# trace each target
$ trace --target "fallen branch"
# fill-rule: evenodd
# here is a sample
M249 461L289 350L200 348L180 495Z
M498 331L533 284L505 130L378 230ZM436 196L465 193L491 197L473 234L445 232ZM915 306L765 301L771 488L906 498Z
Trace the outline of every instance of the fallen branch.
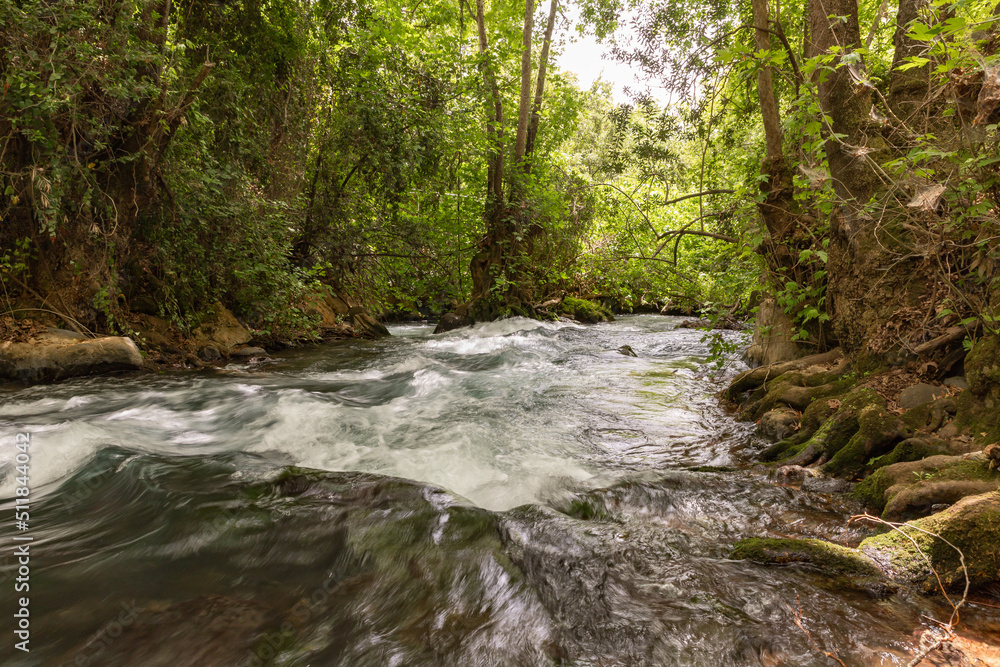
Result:
M918 355L924 354L938 348L961 340L971 332L974 332L978 327L978 321L969 326L957 326L949 328L943 334L932 339L913 348L913 352Z

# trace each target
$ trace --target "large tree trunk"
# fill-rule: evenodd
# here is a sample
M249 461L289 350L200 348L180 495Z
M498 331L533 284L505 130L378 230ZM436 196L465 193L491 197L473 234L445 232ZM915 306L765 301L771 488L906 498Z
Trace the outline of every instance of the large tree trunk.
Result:
M547 68L547 63L558 4L558 0L551 0L545 35L540 59L535 93L528 130L526 142L525 155L530 158L533 153L538 129ZM530 162L525 164L525 171L530 171Z
M856 0L812 0L810 30L813 52L818 55L836 53L830 68L823 72L819 84L820 106L830 119L829 136L826 145L830 173L840 205L832 212L830 219L832 233L828 250L828 284L826 304L838 342L857 355L883 354L870 344L886 335L881 326L898 318L899 309L920 307L920 300L927 290L927 277L914 263L901 263L890 247L894 227L898 228L898 214L891 191L892 184L880 180L880 163L888 157L888 146L882 136L885 126L872 119L873 90L865 76L862 62L855 51L862 46L858 21Z
M856 0L818 0L810 3L810 24L811 52L818 55L837 52L828 69L820 73L819 94L821 108L831 119L831 127L827 129L833 133L825 144L831 174L837 194L845 206L844 212L849 233L863 215L862 208L873 195L875 183L872 162L880 157L876 154L886 146L878 135L867 131L871 122L872 100L872 88L867 79L857 51L862 45L861 41Z
M515 165L520 165L525 156L528 123L530 113L531 91L531 52L533 25L534 0L525 0L525 12L523 30L519 113L516 133L514 159Z
M792 247L794 233L800 222L799 208L794 199L792 175L783 150L783 138L777 101L773 85L771 65L764 65L758 69L758 95L765 134L766 156L761 166L761 174L767 177L759 183L765 199L757 206L768 234L768 241L760 247L770 271L780 283L800 278L792 274L798 254ZM767 316L763 307L758 315L755 336L755 352L762 352L758 360L767 363L794 358L797 354L795 344L790 340L794 330L788 316L775 305L770 298L772 316ZM769 53L771 48L770 12L767 0L751 0L757 52Z
M480 64L485 86L490 96L490 101L487 105L487 116L486 125L490 148L487 178L488 184L487 209L492 205L488 201L493 200L492 207L502 207L503 201L503 109L499 89L494 72L487 58L488 44L485 26L484 0L476 0L477 9L476 18L481 65Z
M768 159L778 158L782 157L783 143L778 109L773 87L771 65L767 65L759 68L758 73L758 92L765 135L767 155ZM767 0L752 0L752 10L755 29L755 39L758 52L769 52L771 47L769 23L769 10Z
M486 233L479 245L479 252L471 259L470 268L473 288L469 314L480 321L513 314L532 315L531 303L532 295L530 256L533 237L541 230L531 219L530 212L523 201L513 205L505 200L503 190L497 185L503 178L503 165L501 161L491 172L493 196L488 198L484 213ZM552 0L541 56L533 106L531 95L531 49L533 25L534 0L526 0L522 48L520 99L513 167L510 171L506 197L513 198L524 194L517 182L530 170L530 161L538 128L551 35L554 27L557 0ZM477 0L481 55L485 54L487 46L483 18L483 0ZM490 71L487 83L497 100L495 116L499 125L502 115L495 79Z
M899 67L907 63L908 58L921 55L928 47L927 43L910 38L907 34L911 23L919 19L922 11L929 8L929 0L900 0L897 15L894 37L894 52L888 98L889 107L899 120L909 126L915 124L919 119L921 108L926 109L928 120L930 108L924 105L930 88L931 67L930 63L900 71ZM923 128L910 127L914 131L921 132Z
M769 240L763 247L771 271L775 273L787 273L795 263L797 256L789 247L800 220L800 211L795 201L791 171L783 151L783 138L777 101L773 86L771 65L765 65L758 70L758 94L766 143L766 156L761 166L761 173L768 178L761 181L760 187L765 198L758 206L761 217L768 232ZM764 0L752 0L756 47L759 52L769 52L771 47L771 36L768 1ZM785 275L786 280L792 277Z

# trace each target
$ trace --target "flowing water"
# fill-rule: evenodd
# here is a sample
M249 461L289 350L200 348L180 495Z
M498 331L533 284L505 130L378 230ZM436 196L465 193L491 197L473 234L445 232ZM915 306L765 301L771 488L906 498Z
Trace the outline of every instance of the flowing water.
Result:
M748 463L758 442L717 405L700 332L673 328L677 319L642 315L592 327L514 319L433 336L429 326L396 326L391 339L340 343L291 352L261 365L232 365L217 371L76 380L53 386L0 389L0 514L5 535L14 534L15 432L31 432L30 654L13 649L16 559L7 537L0 558L0 663L14 665L790 665L834 665L821 651L835 652L847 665L904 665L926 613L942 613L934 600L896 596L884 599L807 566L765 567L726 559L734 541L750 536L814 536L853 545L863 536L846 522L854 507L844 500L775 485ZM636 358L616 351L630 345Z

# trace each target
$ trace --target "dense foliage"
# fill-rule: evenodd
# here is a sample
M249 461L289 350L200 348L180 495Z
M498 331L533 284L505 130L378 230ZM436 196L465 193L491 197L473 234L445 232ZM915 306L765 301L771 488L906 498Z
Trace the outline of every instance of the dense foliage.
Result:
M739 309L756 289L770 290L797 322L795 337L819 346L851 338L850 327L825 325L832 317L853 318L847 301L868 298L840 285L872 275L853 258L855 245L880 265L933 274L900 316L993 326L997 256L997 70L992 7L984 0L926 3L837 0L832 23L806 1L777 6L716 0L634 4L607 0L580 3L581 26L609 39L615 54L670 95L667 107L647 97L616 107L605 83L584 92L547 57L550 15L554 50L570 31L556 4L536 8L516 3L356 3L351 0L232 2L152 0L0 1L0 62L4 77L0 108L0 260L4 310L49 309L96 330L128 330L129 313L146 312L192 327L206 307L219 300L256 329L309 328L302 304L321 282L383 311L443 310L488 297L530 313L533 303L565 294L604 298L626 308L648 304ZM904 335L896 330L877 345L892 347Z

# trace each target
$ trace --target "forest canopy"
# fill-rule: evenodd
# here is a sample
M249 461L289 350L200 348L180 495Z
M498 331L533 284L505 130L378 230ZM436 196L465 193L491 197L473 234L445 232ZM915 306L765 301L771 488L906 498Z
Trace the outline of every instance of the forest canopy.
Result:
M587 0L574 7L581 23L570 25L564 3L458 1L413 3L85 0L76 3L0 0L3 82L0 100L0 267L5 311L52 310L95 331L128 332L133 313L149 313L189 328L217 301L258 332L307 331L313 323L305 302L325 286L383 313L439 313L461 307L476 320L515 314L537 316L537 304L568 295L597 299L625 310L666 306L709 313L746 309L770 294L795 341L818 349L873 340L879 353L905 342L909 323L994 327L998 177L997 124L1000 93L995 4L988 0L791 2L696 0L670 3ZM647 96L616 105L605 82L581 91L574 76L560 70L553 55L579 30L599 35L617 58L666 93L666 104ZM894 331L878 329L892 314L885 295L907 294L905 321Z

